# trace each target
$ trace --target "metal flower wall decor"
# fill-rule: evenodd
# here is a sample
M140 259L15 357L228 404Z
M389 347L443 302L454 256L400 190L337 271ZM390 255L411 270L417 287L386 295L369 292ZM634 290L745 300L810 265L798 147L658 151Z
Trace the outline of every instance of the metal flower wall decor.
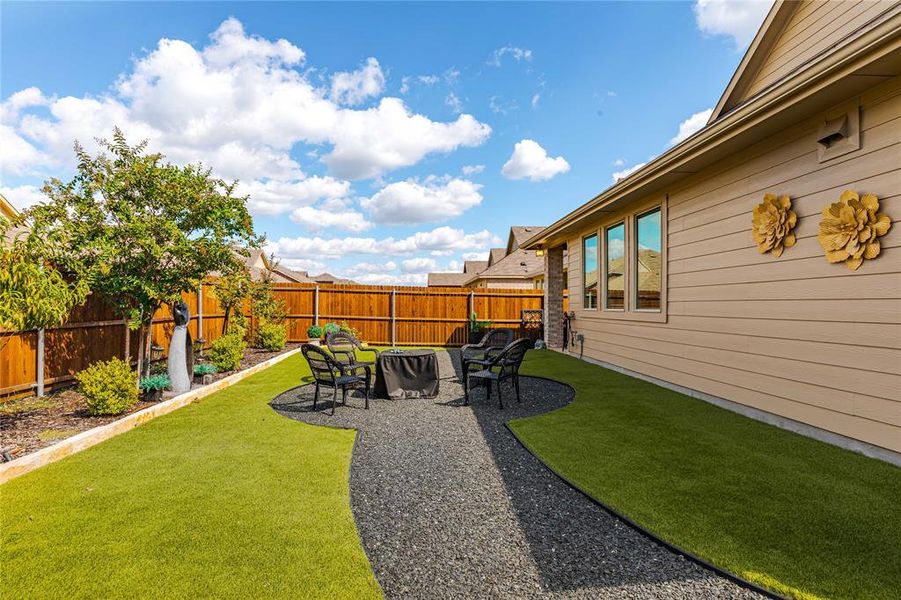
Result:
M862 197L856 192L849 190L842 193L839 202L830 204L822 211L822 219L819 226L818 241L825 251L827 260L831 263L844 262L849 269L857 270L865 259L874 259L880 254L881 248L878 238L886 234L891 229L891 219L886 214L878 214L879 202L875 195L867 194Z
M753 235L760 253L771 252L773 256L780 257L784 249L795 245L796 239L793 230L797 222L797 216L791 209L791 199L787 196L777 196L773 194L766 194L762 203L754 207L753 214Z

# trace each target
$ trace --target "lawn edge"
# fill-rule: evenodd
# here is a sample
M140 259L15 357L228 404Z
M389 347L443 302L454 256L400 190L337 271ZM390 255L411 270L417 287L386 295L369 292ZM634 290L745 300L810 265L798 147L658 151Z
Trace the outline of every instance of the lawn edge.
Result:
M508 421L503 424L516 441L552 473L567 485L612 516L656 543L685 558L743 587L775 600L789 600L789 598L767 588L762 587L706 560L695 554L679 546L664 539L594 496L551 466L527 443L520 437L511 425L515 421L525 421L550 414L555 411L539 415ZM575 388L568 383L547 377L528 374L523 373L525 377L553 382L568 387L572 394L572 401L576 400L577 394Z
M87 430L47 447L7 463L0 464L0 485L42 467L87 449L104 441L133 429L157 417L162 416L229 387L300 352L300 348L295 348L251 367L223 378L209 385L187 392L165 401L128 415L116 421Z

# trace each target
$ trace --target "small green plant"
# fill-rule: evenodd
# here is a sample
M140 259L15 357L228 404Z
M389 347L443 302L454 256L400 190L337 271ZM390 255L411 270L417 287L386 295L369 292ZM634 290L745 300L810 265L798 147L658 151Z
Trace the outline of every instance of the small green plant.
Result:
M311 325L307 330L307 334L309 339L313 340L317 339L321 339L323 335L323 328L318 325Z
M201 364L195 364L193 368L193 374L196 376L200 376L214 374L218 372L216 366L212 364L203 363Z
M360 339L360 334L358 330L351 326L345 321L342 321L340 325L340 330L349 334L358 339Z
M479 321L477 317L477 313L473 311L470 316L469 323L469 327L470 331L476 333L484 331L490 327L492 321Z
M141 379L139 383L140 388L145 391L154 391L163 390L169 387L170 380L167 374L156 374Z
M324 330L324 334L327 336L332 333L336 333L341 330L340 325L336 323L330 322L325 325Z
M256 347L270 351L278 351L284 348L287 342L287 330L285 324L265 321L258 326L256 333Z
M245 343L242 336L235 332L222 336L212 343L208 355L211 362L217 369L220 372L232 371L238 369L244 355Z
M85 397L90 415L115 415L123 412L135 404L138 399L138 391L135 385L135 376L130 367L126 362L118 358L94 363L76 375L82 393Z

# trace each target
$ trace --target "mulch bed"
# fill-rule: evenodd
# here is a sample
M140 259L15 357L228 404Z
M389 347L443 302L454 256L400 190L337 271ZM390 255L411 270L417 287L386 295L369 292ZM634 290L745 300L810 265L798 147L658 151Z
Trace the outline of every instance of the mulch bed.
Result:
M155 403L140 401L125 413L113 416L90 416L84 397L74 386L40 398L33 396L0 403L0 447L14 446L13 457L18 458L36 451L84 431L113 422L128 415L153 405ZM238 371L244 370L297 347L300 344L288 344L283 351L273 352L255 349L247 349ZM212 381L217 381L237 371L212 374ZM170 392L164 399L172 397Z

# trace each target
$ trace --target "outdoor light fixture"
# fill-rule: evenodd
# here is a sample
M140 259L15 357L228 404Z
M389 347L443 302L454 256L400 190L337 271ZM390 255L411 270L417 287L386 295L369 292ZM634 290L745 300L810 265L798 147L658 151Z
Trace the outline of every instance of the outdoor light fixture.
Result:
M536 248L535 254L537 257L541 257L544 256L545 252L545 250L541 248L537 249Z

